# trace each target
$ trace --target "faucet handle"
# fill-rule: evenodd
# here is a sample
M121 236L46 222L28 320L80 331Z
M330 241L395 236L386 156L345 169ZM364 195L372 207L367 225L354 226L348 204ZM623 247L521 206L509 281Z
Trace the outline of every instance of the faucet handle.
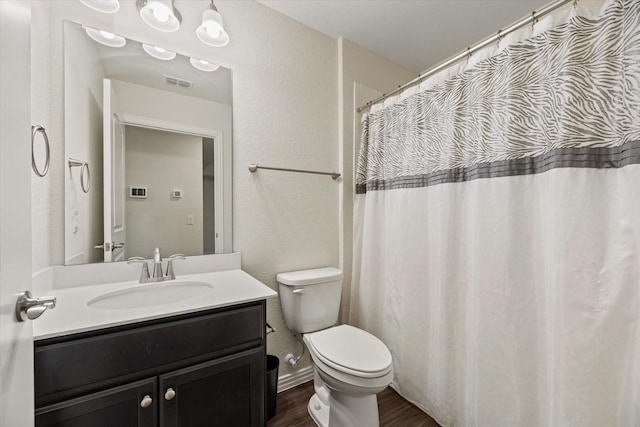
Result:
M143 257L130 257L127 262L128 264L137 262L142 263L142 269L141 274L139 279L139 283L147 283L150 277L148 267L148 265L146 261Z
M167 269L166 274L167 280L172 280L176 278L173 268L173 260L184 260L187 258L182 254L175 254L170 256L167 265Z

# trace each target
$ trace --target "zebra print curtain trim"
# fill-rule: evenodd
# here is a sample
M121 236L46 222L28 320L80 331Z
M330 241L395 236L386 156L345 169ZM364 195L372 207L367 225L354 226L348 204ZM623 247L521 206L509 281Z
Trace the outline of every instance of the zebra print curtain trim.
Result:
M617 147L609 148L592 148L588 147L576 148L560 148L539 156L477 164L470 167L437 171L427 174L394 178L386 180L372 180L364 184L356 184L356 194L363 194L369 191L388 190L404 188L418 188L447 183L459 183L477 179L539 174L557 168L595 168L599 169L612 168L620 168L633 164L640 164L640 141L634 141Z
M552 159L559 153L577 153L569 149L584 147L616 147L640 140L640 6L639 0L614 0L593 20L577 15L569 21L520 43L507 47L500 53L441 83L378 111L363 115L362 142L356 175L357 190L430 185L439 182L458 182L470 176L492 176L484 170L490 165L509 170L506 174L525 173L544 159L552 165L563 165Z

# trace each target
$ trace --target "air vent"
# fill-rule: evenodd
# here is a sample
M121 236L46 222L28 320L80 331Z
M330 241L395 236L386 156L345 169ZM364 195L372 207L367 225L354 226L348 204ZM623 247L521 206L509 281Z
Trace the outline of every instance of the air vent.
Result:
M163 75L166 83L175 86L177 86L190 89L191 87L192 89L193 82L187 80L172 76L167 75Z

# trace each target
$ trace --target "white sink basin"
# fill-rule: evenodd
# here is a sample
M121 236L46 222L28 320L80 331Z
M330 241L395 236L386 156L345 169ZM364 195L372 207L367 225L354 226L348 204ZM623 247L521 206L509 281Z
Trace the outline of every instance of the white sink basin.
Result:
M208 296L213 292L213 286L204 282L190 281L171 281L145 284L131 288L113 292L101 295L92 299L87 302L87 306L100 309L128 309L161 305Z

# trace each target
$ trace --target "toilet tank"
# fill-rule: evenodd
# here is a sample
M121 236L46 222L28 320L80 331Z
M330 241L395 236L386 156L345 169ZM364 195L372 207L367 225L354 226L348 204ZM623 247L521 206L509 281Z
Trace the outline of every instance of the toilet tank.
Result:
M294 332L301 333L311 332L331 327L337 322L340 304L342 281L343 276L341 270L331 267L282 273L277 275L277 281L279 285L279 291L281 306L285 322L288 328Z

